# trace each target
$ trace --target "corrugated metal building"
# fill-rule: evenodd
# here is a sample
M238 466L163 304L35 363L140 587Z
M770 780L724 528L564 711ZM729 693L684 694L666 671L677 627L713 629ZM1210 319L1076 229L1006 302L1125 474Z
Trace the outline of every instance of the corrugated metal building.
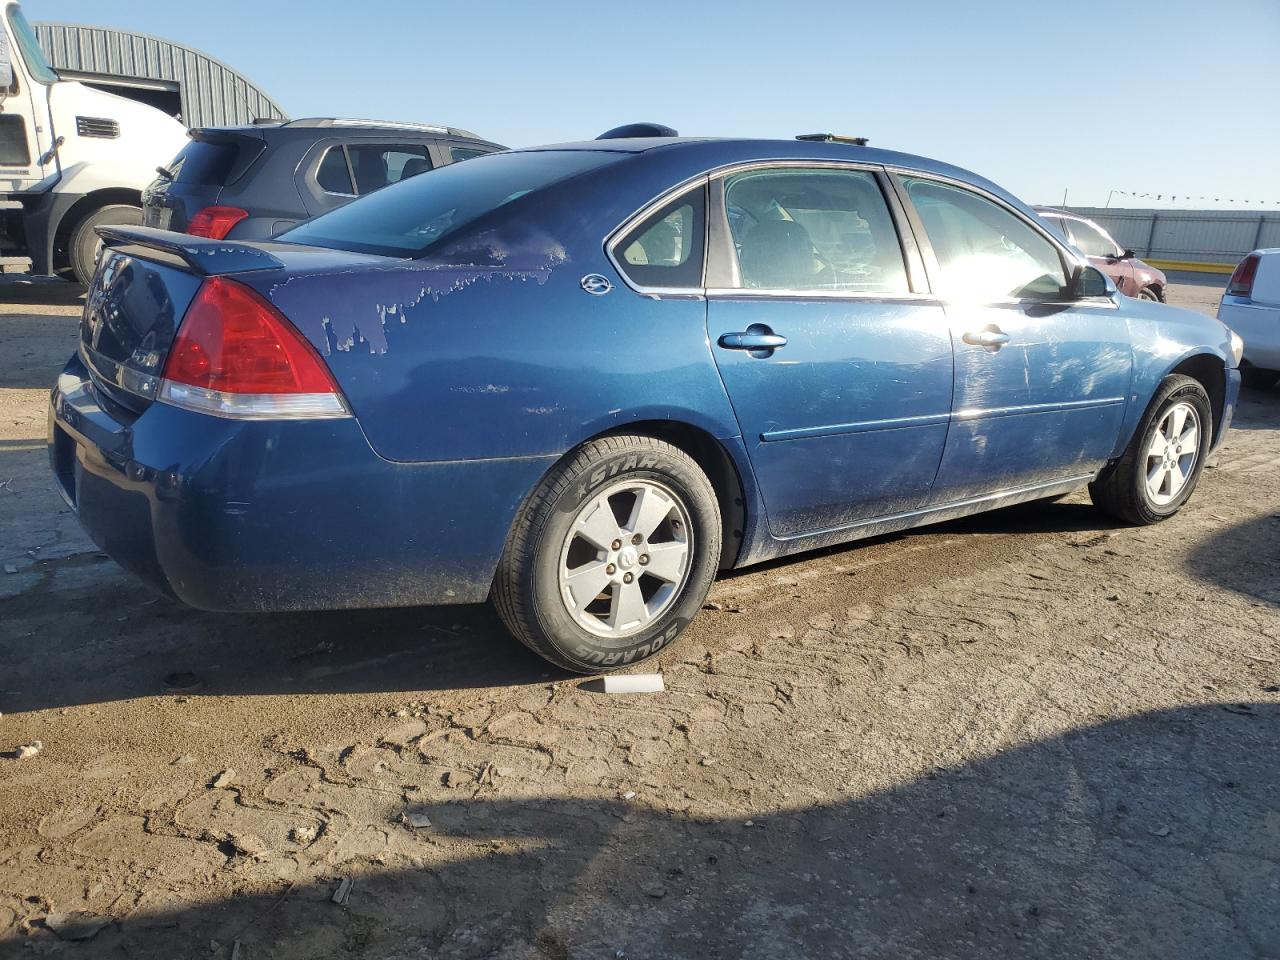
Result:
M1141 258L1152 261L1215 264L1231 268L1253 249L1280 246L1280 212L1219 210L1167 210L1083 207L1068 207L1070 211L1093 220L1106 229L1121 246L1134 250Z
M111 28L57 23L34 23L36 35L51 65L66 79L72 79L161 108L191 127L241 125L259 119L286 118L286 114L264 92L239 73L205 53L167 40Z

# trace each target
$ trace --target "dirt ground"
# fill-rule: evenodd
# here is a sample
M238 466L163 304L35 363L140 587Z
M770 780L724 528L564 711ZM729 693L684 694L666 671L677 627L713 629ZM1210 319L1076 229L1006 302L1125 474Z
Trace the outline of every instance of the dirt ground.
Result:
M1280 392L1245 392L1234 430L1190 505L1175 519L1151 529L1116 528L1081 498L1018 508L724 576L685 640L660 658L666 693L612 697L552 670L509 639L484 607L269 616L206 616L154 596L94 550L54 492L44 455L45 390L73 346L79 302L73 290L4 288L0 308L0 563L0 674L0 797L0 955L135 958L820 958L1278 958L1280 947ZM1170 299L1213 313L1217 288L1178 284ZM41 752L19 760L16 748L37 741Z

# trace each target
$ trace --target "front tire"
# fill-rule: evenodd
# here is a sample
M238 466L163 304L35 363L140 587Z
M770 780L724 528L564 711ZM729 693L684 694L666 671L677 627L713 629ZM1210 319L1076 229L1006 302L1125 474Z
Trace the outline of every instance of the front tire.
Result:
M1184 375L1169 375L1161 384L1123 456L1105 469L1088 488L1094 504L1121 520L1138 525L1157 523L1176 513L1191 496L1199 480L1212 440L1212 407L1205 389L1198 381Z
M547 475L520 512L499 565L491 597L498 613L512 634L553 664L580 673L606 673L643 660L672 644L701 608L716 572L721 549L721 520L715 490L695 461L680 449L651 436L608 436L583 445Z
M142 208L128 204L110 204L89 212L72 230L68 252L71 268L76 280L86 286L91 281L95 270L100 241L95 231L96 227L103 225L139 225L144 221Z
M1158 288L1154 286L1147 286L1140 289L1137 298L1155 302L1163 302L1163 299Z

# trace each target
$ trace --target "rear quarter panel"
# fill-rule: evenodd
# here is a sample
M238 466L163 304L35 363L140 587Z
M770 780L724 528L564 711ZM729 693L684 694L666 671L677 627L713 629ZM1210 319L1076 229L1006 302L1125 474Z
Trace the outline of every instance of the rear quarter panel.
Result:
M711 355L705 327L705 301L697 297L653 299L627 289L605 255L604 240L613 227L670 183L660 174L648 185L643 177L619 191L612 177L578 185L567 197L541 198L536 229L516 214L469 237L465 244L427 259L384 266L262 281L267 294L325 355L376 452L394 461L437 461L561 454L593 435L640 420L679 420L723 439L739 431ZM615 284L610 293L595 297L581 289L582 276L600 272Z

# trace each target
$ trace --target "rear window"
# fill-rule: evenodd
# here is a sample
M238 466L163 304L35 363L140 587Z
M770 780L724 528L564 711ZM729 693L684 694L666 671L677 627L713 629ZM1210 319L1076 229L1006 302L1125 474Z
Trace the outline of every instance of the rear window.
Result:
M174 161L167 166L175 182L197 185L225 185L246 168L265 149L265 142L258 140L232 140L214 142L192 141L185 146Z
M276 238L288 242L359 252L406 257L418 255L467 224L531 192L618 160L620 154L604 151L562 150L494 154L446 166L426 177L413 177L317 217Z

